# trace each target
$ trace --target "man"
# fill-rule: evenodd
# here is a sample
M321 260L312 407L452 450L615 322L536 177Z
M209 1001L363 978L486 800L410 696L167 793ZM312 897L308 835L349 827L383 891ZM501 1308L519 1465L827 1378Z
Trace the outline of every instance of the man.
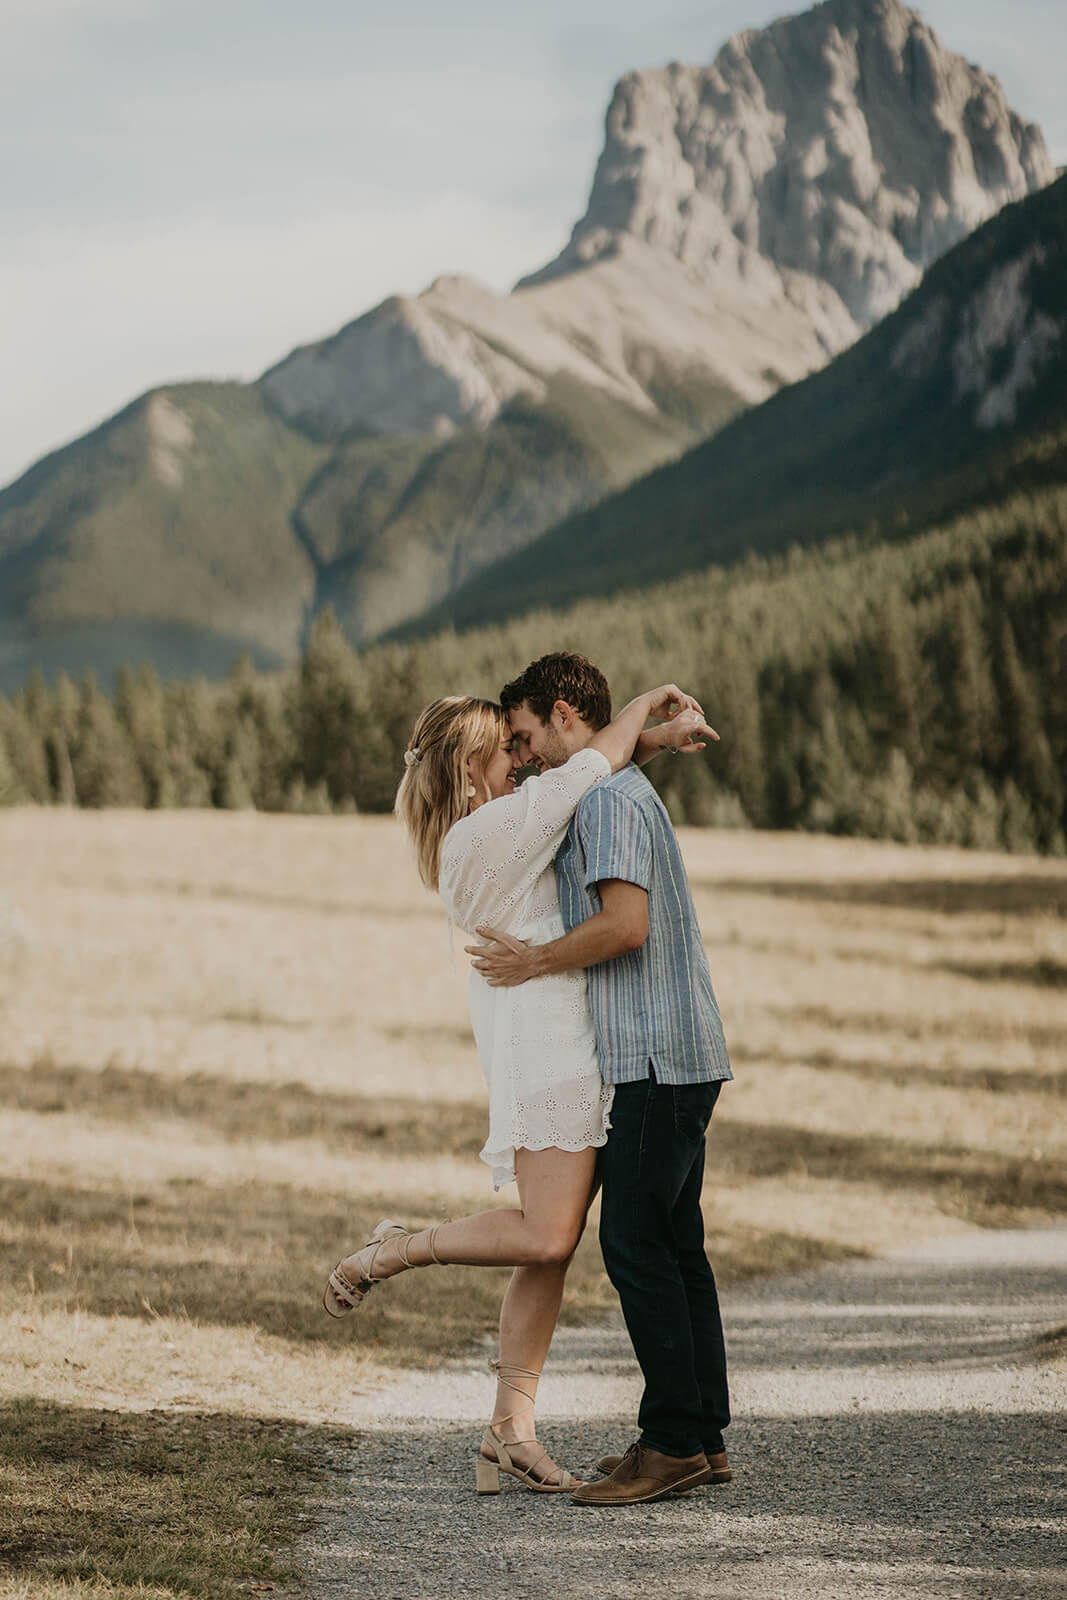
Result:
M706 1257L701 1202L706 1129L723 1082L732 1077L701 936L678 844L666 808L633 763L585 795L555 863L565 935L538 947L482 927L476 931L490 943L475 950L475 965L491 983L516 984L544 974L586 967L601 1070L615 1087L611 1131L601 1156L602 1202L600 1237L607 1272L617 1292L645 1385L639 1415L640 1439L621 1457L605 1457L600 1464L607 1477L578 1489L572 1498L583 1505L612 1506L656 1500L676 1491L730 1479L722 1432L730 1420L725 1353L715 1281ZM611 719L610 691L602 673L583 657L560 653L539 658L501 692L520 755L547 767L562 765Z

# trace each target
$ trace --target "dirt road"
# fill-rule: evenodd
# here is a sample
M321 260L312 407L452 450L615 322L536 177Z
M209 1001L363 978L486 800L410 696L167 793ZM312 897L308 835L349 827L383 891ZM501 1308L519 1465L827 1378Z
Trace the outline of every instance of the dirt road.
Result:
M876 1596L977 1600L1067 1597L1067 1340L1044 1337L1067 1324L1067 1228L962 1235L907 1253L739 1287L723 1296L736 1416L728 1440L735 1481L660 1503L612 1512L578 1508L565 1497L534 1496L515 1485L495 1499L473 1494L473 1456L492 1390L488 1374L474 1360L402 1379L338 1408L354 1430L351 1453L336 1464L347 1480L341 1509L329 1509L304 1555L316 1600L340 1597L586 1597L623 1600L655 1594L740 1600L863 1600ZM629 1443L639 1388L624 1330L614 1325L559 1334L542 1387L542 1438L572 1470L589 1475L596 1455Z

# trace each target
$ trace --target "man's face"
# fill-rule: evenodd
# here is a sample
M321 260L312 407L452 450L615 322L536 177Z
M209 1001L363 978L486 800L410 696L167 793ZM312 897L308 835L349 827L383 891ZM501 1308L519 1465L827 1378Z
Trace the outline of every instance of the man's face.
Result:
M533 762L544 768L555 768L563 765L580 745L569 737L559 712L554 709L548 723L542 723L530 707L528 701L523 702L509 711L509 720L516 749L523 765Z

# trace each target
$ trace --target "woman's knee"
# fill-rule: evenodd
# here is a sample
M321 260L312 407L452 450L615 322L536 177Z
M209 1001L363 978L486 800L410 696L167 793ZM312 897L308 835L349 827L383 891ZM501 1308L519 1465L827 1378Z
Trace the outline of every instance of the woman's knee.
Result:
M529 1242L529 1264L542 1265L562 1265L570 1261L581 1237L582 1223L552 1223L531 1226Z

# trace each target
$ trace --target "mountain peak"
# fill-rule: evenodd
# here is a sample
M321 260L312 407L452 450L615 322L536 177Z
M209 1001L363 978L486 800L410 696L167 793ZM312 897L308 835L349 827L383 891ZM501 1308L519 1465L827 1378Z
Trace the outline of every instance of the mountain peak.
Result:
M816 278L833 290L858 325L866 328L889 312L917 282L926 266L1004 205L1050 183L1056 175L1039 130L1010 109L998 80L945 48L919 13L895 0L826 0L814 9L729 38L709 67L672 66L627 74L617 85L607 116L605 141L587 211L561 255L519 287L567 274L616 253L621 235L637 235L711 280Z

